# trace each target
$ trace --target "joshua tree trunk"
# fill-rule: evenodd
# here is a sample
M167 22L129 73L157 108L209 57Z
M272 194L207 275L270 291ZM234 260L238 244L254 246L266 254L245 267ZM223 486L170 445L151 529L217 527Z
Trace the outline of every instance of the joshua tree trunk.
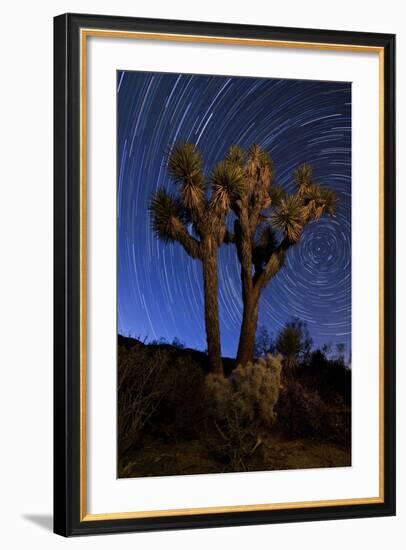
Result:
M235 237L239 259L241 264L241 278L242 290L243 312L236 362L237 365L244 365L253 359L256 332L258 316L258 309L260 293L254 286L252 274L252 241L250 229L247 205L243 204L239 213L240 215L234 226L235 232Z
M244 365L248 362L253 360L256 333L258 318L258 307L260 294L253 290L245 297L243 309L243 316L240 334L236 363L239 364Z
M210 237L204 243L204 249L202 261L203 265L204 293L205 322L208 352L208 357L210 372L222 375L223 371L221 356L220 331L218 299L218 285L217 262L217 248L213 243Z

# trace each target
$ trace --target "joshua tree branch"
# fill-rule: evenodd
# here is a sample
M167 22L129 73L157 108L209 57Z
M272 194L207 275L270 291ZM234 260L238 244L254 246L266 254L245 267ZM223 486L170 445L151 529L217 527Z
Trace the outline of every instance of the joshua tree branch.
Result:
M249 223L251 235L254 235L257 227L264 217L261 212L269 205L270 201L269 196L267 197L263 191L260 193L258 193L256 199L252 205L250 206Z
M285 238L281 242L276 249L270 256L264 267L260 271L255 273L254 280L254 285L256 289L260 291L266 286L270 279L274 277L279 271L284 263L285 257L287 250L294 244Z
M240 208L239 217L235 224L235 239L239 258L241 265L241 274L242 280L243 300L251 291L253 282L252 279L252 237L250 229L249 214L247 201L244 201Z
M186 228L179 218L172 217L171 222L171 231L173 239L180 243L183 247L189 256L193 258L202 258L201 243L189 234Z

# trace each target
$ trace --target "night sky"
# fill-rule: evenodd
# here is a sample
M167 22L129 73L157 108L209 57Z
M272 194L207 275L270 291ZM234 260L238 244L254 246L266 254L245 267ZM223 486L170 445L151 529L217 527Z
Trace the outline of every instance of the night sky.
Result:
M316 181L334 188L340 198L335 218L324 217L307 225L299 244L289 250L285 266L262 293L258 326L264 326L274 335L294 315L306 321L315 345L345 343L348 352L351 340L351 83L216 76L130 72L117 72L118 141L118 333L148 340L164 338L170 342L176 337L188 347L204 350L206 346L204 325L201 262L188 257L182 247L176 243L166 245L155 238L152 232L148 206L152 193L160 186L176 191L167 173L167 152L176 141L189 141L197 145L203 156L206 174L225 154L230 145L237 144L247 149L254 141L270 153L275 163L276 183L293 193L292 173L298 165L305 162L312 164ZM223 357L236 355L242 308L239 265L234 245L223 245L219 251L219 297Z

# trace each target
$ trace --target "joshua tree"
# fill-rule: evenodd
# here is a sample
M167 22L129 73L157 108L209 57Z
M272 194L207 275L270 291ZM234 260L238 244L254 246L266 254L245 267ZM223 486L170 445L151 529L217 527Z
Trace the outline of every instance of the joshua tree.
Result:
M243 172L243 183L238 186L231 198L230 207L235 212L234 234L227 232L225 242L235 242L241 267L243 315L237 357L237 364L245 364L253 358L258 315L259 300L262 292L272 278L276 276L284 264L287 250L299 242L305 225L320 218L324 214L333 215L337 200L334 191L313 181L312 168L308 165L299 166L295 172L296 193L288 194L274 183L274 174L273 163L269 155L260 146L253 144L247 152L236 146L231 147L224 162L224 172L230 171L228 177L238 169Z
M290 372L298 366L299 360L301 357L303 359L309 357L312 345L312 340L309 335L306 323L297 319L293 319L287 323L278 335L276 342L276 349L284 358L284 364Z
M201 260L203 269L205 323L210 371L221 375L222 371L218 295L217 249L228 236L225 220L231 204L237 194L243 189L243 171L238 165L230 166L228 162L221 162L215 167L206 182L203 172L201 155L191 143L184 143L175 146L169 156L169 175L178 188L174 195L161 188L153 196L150 203L153 229L157 237L165 242L179 242L190 257Z

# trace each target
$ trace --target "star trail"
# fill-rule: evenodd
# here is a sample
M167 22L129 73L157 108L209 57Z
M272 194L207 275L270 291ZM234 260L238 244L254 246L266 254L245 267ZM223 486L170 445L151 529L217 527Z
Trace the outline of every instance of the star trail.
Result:
M201 263L188 257L179 243L165 245L152 234L148 204L153 192L162 185L173 191L173 185L167 174L167 152L177 141L189 141L197 145L203 156L206 176L233 143L247 149L254 141L270 153L275 163L276 183L290 192L295 191L291 173L299 164L308 163L313 166L316 181L334 189L340 199L334 218L325 217L306 226L299 244L288 251L285 267L268 285L261 298L258 326L264 326L274 334L295 315L306 322L315 345L345 343L348 351L351 343L351 83L238 77L134 72L118 71L117 79L118 268L118 333L148 341L164 338L170 342L176 337L188 347L204 350L206 346L204 323ZM239 264L234 246L223 245L219 251L219 300L223 356L236 356L242 308Z

